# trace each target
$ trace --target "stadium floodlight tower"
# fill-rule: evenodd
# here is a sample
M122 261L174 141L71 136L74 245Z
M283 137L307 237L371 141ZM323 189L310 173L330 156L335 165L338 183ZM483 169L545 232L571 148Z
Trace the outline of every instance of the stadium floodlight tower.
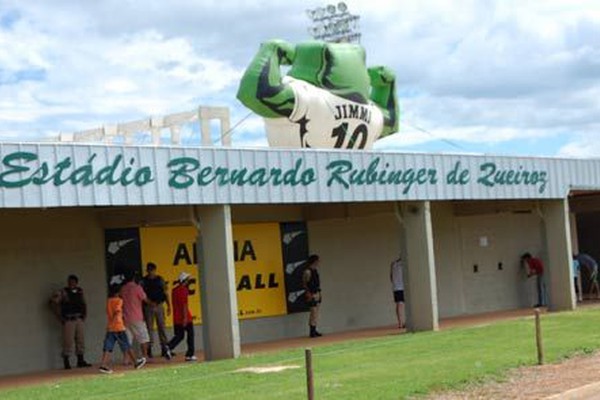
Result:
M306 10L307 14L312 22L312 26L308 28L308 32L314 39L338 43L343 42L356 43L360 43L359 16L350 13L345 2L339 2L337 6L332 4L322 7Z

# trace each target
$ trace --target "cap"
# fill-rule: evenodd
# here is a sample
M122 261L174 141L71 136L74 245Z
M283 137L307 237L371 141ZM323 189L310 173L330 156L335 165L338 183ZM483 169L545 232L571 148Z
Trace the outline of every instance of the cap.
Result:
M185 272L181 272L178 278L179 282L181 283L188 279L191 275L190 274Z

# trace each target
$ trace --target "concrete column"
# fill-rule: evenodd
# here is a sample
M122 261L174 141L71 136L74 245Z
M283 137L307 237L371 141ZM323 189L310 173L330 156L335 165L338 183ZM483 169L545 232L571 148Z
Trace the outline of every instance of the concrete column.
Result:
M407 202L401 204L402 216L404 228L404 248L407 267L406 288L407 326L412 331L436 330L439 328L436 277L435 268L433 234L432 229L430 202Z
M547 263L545 270L545 278L548 295L549 309L553 311L566 310L573 310L575 307L575 298L573 282L572 263L571 229L568 206L568 201L564 199L543 201L541 207L544 220L545 243L547 258Z
M571 212L570 214L569 212L570 227L570 231L572 248L573 254L579 254L578 232L577 229L577 221L576 214Z
M237 316L237 299L236 295L233 242L230 207L226 206L202 206L196 208L196 216L199 221L199 232L197 241L200 266L202 323L203 335L203 348L205 357L207 361L239 357L240 353L240 343L239 324Z

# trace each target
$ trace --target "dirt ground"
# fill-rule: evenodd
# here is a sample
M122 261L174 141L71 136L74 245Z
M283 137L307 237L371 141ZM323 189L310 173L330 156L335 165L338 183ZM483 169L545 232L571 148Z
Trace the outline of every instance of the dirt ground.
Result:
M543 399L560 394L572 389L595 383L600 380L600 352L592 355L575 357L558 364L519 368L510 372L506 381L502 382L491 382L479 385L474 385L462 391L435 393L427 397L427 399L453 400L466 399Z

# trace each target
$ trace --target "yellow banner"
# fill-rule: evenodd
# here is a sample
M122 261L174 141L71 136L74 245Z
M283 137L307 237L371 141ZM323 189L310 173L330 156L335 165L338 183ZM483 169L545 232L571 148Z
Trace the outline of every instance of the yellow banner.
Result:
M262 224L242 224L233 226L234 252L238 309L238 315L240 319L264 317L287 314L280 231L278 223L264 223ZM195 245L197 231L192 227L141 227L140 232L142 261L144 268L149 261L157 264L157 271L167 282L167 292L170 298L171 291L181 272L186 272L192 275L189 304L195 323L201 323L200 284L197 266L198 258ZM172 325L172 318L167 318L168 326Z
M282 248L279 223L264 223L262 224L242 224L233 226L234 249L236 272L236 282L238 306L238 316L242 319L280 315L287 314L286 296L282 255Z

